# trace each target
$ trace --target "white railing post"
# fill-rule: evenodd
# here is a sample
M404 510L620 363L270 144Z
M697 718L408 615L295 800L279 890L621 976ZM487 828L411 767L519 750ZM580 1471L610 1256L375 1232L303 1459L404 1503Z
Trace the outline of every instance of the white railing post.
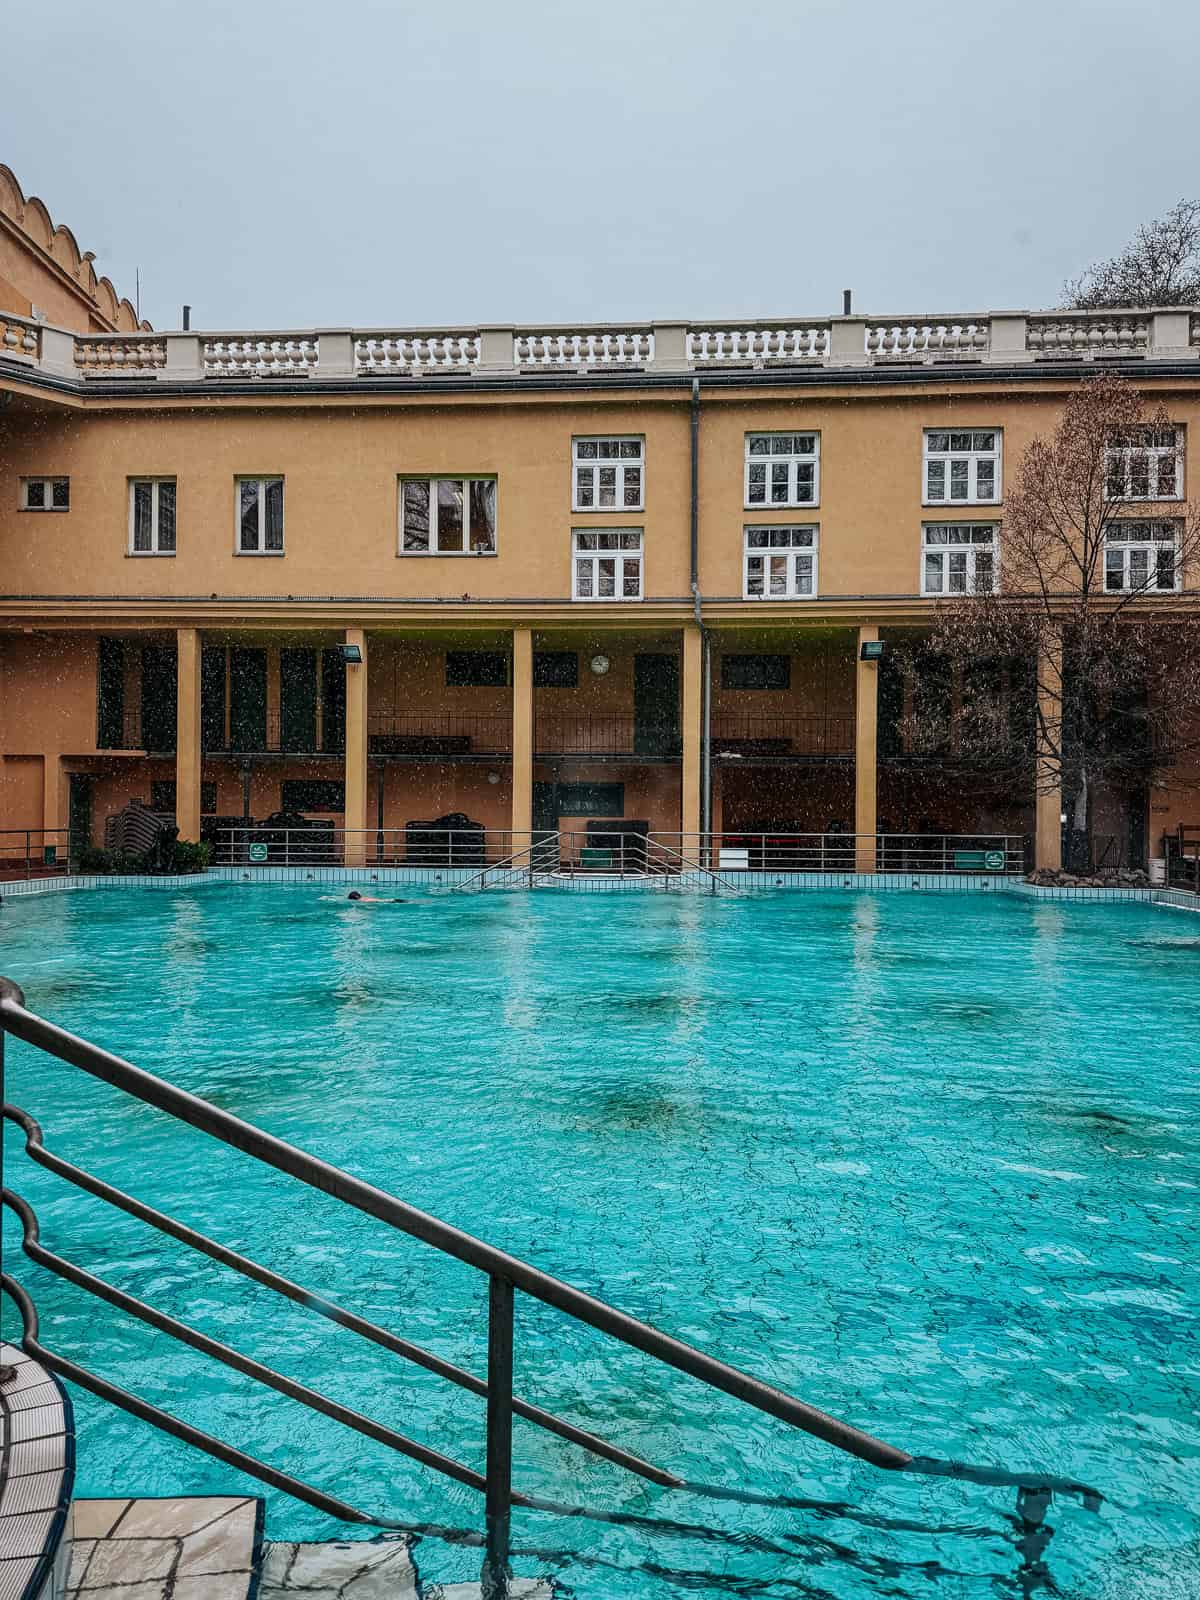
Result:
M1191 347L1191 313L1187 310L1172 309L1153 312L1148 355L1158 359L1195 359L1199 352Z
M479 328L479 355L476 371L480 373L507 373L516 371L515 331L512 325L498 325Z
M321 379L347 379L356 377L354 337L350 329L322 330L317 335L317 361L314 374Z
M200 336L189 333L167 333L165 337L166 357L165 366L157 370L156 377L164 381L200 381L203 377Z
M853 367L868 365L866 338L868 321L866 317L852 316L848 317L835 317L830 320L829 350L827 364L831 366Z
M985 359L988 363L1006 365L1033 361L1033 354L1027 347L1027 318L1025 312L1017 313L993 313L990 320L990 340Z
M647 365L647 370L678 372L688 370L689 364L687 345L688 327L683 323L657 324L653 324L653 358Z

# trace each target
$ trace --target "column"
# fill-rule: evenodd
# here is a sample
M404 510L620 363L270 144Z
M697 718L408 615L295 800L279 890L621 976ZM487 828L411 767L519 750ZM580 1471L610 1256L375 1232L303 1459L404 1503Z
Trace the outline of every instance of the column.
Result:
M856 849L856 871L873 873L876 868L877 797L877 746L878 662L862 660L862 645L879 639L878 626L863 625L858 628L858 646L856 670L855 815Z
M528 843L532 827L534 704L532 667L533 655L532 630L526 626L513 629L512 646L512 777L511 848L515 851Z
M192 628L179 628L176 633L177 656L176 823L181 841L196 842L200 841L202 756L201 731L201 642L199 630Z
M367 860L368 798L368 723L368 652L365 629L348 627L345 632L345 645L358 647L361 662L346 661L345 766L344 862L348 866L362 866Z
M681 680L682 747L681 796L681 829L684 836L680 850L689 859L698 858L699 844L702 768L701 764L703 664L702 634L699 627L693 624L684 627Z
M1055 632L1044 642L1039 652L1037 671L1036 779L1035 865L1039 869L1060 870L1062 865L1062 790L1061 767L1062 711L1062 668L1061 635Z

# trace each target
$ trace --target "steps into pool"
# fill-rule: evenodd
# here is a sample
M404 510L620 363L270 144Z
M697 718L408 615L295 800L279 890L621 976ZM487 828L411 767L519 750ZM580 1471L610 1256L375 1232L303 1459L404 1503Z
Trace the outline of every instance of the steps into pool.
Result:
M421 1581L406 1537L384 1537L379 1539L313 1543L273 1542L265 1546L258 1600L370 1600L481 1600L480 1582L442 1584ZM513 1579L509 1587L510 1600L551 1600L551 1584L539 1580Z

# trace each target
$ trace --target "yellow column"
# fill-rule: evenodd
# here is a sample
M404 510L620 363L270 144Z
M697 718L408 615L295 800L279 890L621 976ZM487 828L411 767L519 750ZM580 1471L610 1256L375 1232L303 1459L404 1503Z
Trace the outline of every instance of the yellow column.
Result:
M877 746L878 664L862 661L862 644L879 640L879 631L876 625L861 625L858 631L858 658L856 666L855 818L856 846L856 871L873 872L876 867L877 796Z
M177 629L176 823L181 841L198 842L200 838L202 757L201 736L201 643L199 631L194 628Z
M700 829L702 711L702 635L699 626L687 625L683 631L682 679L681 685L682 713L681 829L685 837L682 843L682 853L690 859L699 848L698 834Z
M512 652L512 781L511 844L514 851L528 843L532 825L533 746L534 703L532 663L533 657L532 630L526 626L513 629Z
M346 628L345 643L350 646L357 645L361 654L361 664L346 663L345 766L344 862L348 866L363 865L367 859L368 795L368 656L366 634L363 628Z
M1055 633L1043 646L1039 654L1037 673L1038 716L1037 723L1035 866L1040 869L1060 870L1062 865L1062 823L1061 745L1062 731L1062 666L1061 637Z

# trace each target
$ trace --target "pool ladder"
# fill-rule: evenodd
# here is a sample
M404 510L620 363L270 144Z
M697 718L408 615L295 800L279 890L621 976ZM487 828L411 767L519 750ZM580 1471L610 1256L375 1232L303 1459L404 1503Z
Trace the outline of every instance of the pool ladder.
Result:
M20 1312L25 1352L61 1377L178 1440L344 1523L422 1534L482 1550L483 1600L506 1600L511 1578L511 1514L513 1507L612 1521L612 1514L536 1497L513 1489L513 1418L519 1417L667 1492L795 1507L803 1502L756 1494L744 1488L695 1483L513 1393L514 1302L522 1293L800 1432L886 1472L942 1477L1016 1491L1016 1580L1023 1597L1051 1584L1043 1557L1052 1532L1044 1517L1054 1495L1072 1497L1094 1512L1102 1500L1099 1491L1067 1478L910 1454L614 1307L195 1096L34 1014L17 984L0 977L0 1087L8 1034L308 1186L484 1274L488 1282L488 1350L485 1380L117 1188L50 1150L35 1117L6 1101L2 1115L24 1133L26 1154L35 1164L208 1258L485 1401L486 1468L478 1471L314 1390L126 1292L42 1243L37 1216L25 1198L6 1186L2 1199L21 1225L23 1250L32 1262L117 1310L281 1394L482 1495L484 1530L425 1526L356 1507L141 1398L42 1344L36 1307L27 1290L6 1270L0 1284ZM562 1559L562 1552L520 1551L540 1559Z

